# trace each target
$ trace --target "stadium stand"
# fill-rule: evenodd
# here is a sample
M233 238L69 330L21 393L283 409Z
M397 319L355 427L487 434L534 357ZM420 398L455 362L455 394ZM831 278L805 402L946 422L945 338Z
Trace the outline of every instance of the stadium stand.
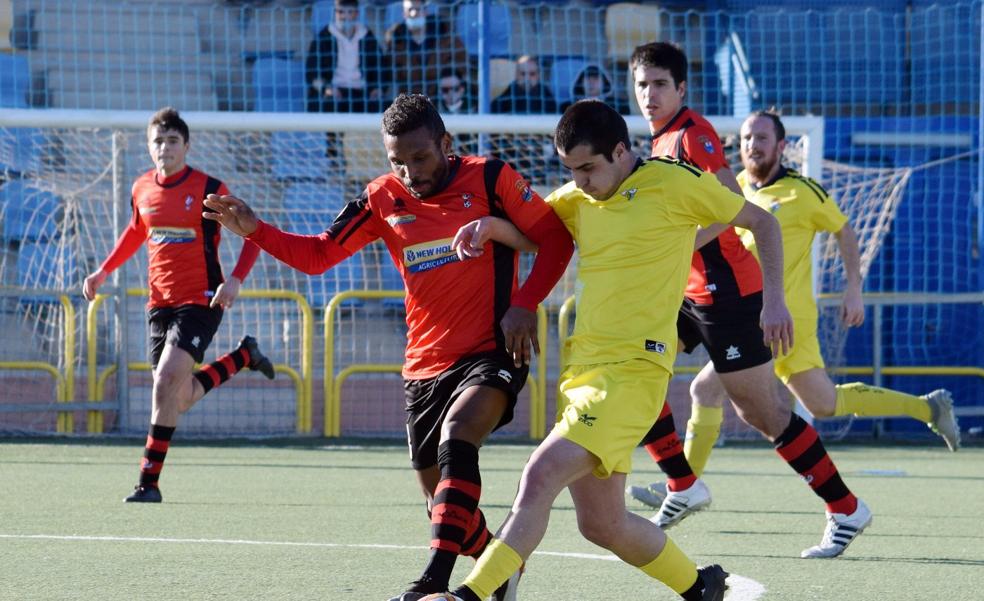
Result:
M508 55L511 49L512 21L511 12L507 4L496 2L488 4L487 43L487 51L490 57L500 57ZM479 29L479 4L466 3L458 6L456 14L455 32L462 40L469 55L477 55L479 51L479 46L482 35Z
M258 111L275 112L305 112L306 86L303 60L275 57L256 58L253 65L254 109Z
M28 95L30 88L30 72L27 58L17 54L0 54L0 107L19 108L28 108Z
M62 212L62 201L53 193L35 188L25 181L15 179L0 187L0 211L3 215L2 235L5 243L44 242L58 236L58 225Z

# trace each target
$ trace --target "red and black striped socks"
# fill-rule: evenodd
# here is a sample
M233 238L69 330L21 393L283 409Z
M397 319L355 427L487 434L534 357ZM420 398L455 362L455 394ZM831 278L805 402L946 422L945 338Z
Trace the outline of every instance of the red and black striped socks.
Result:
M646 450L657 463L667 477L667 489L674 492L688 489L693 485L697 478L684 454L684 447L677 433L669 403L664 401L662 410L657 420L642 441Z
M850 491L842 480L836 467L827 452L816 430L799 416L793 412L788 426L774 441L775 450L796 472L800 474L815 493L825 501L828 512L850 515L856 511L857 499Z
M157 487L160 474L175 428L156 425L152 424L149 431L141 464L139 486L144 487Z
M469 442L458 440L447 440L440 445L438 453L438 464L442 475L435 491L431 514L432 525L431 556L422 578L446 588L458 554L474 555L481 552L488 543L490 537L484 517L478 509L481 492L481 481L478 459L478 448Z
M240 346L235 350L221 357L197 371L193 374L203 388L206 394L213 388L223 384L250 363L251 358L249 352L245 346Z

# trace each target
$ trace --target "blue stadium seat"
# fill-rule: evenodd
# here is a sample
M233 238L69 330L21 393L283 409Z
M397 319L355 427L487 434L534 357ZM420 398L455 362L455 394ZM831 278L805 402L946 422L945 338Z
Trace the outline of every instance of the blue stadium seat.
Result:
M17 262L17 281L19 286L30 289L48 289L54 291L60 291L77 286L81 276L76 271L74 255L67 245L51 243L50 241L31 241L22 243L18 251ZM57 303L57 298L53 296L28 295L20 298L20 304L35 305Z
M313 308L324 307L338 293L352 289L362 289L365 284L365 274L363 253L359 252L320 275L306 277L306 287L305 296ZM333 216L329 218L324 211L292 211L287 214L288 231L299 234L316 235L325 231L333 220ZM365 301L354 299L342 303L343 307L361 306Z
M487 45L489 56L496 57L509 56L510 41L512 29L512 20L508 6L500 3L490 3L488 7L488 30ZM480 36L478 20L478 5L471 3L459 5L456 16L455 31L462 41L469 55L478 55Z
M0 188L0 212L3 216L3 239L5 243L28 241L47 241L58 236L58 225L63 213L62 200L51 192L38 189L23 180L12 180Z
M324 133L312 132L274 132L271 136L271 171L276 178L284 180L324 180L341 174L342 170L338 160L329 158L326 154L328 141Z
M37 173L41 170L41 149L45 146L46 139L42 130L35 128L0 128L0 173L7 172L12 172L20 174Z
M304 112L306 107L306 85L303 61L280 58L257 58L253 66L254 110L268 112Z
M16 54L0 54L0 107L11 108L25 108L29 106L28 99L31 77L27 58Z
M284 208L289 211L299 210L320 212L324 217L325 226L322 230L327 227L345 204L344 188L342 182L336 181L321 182L297 182L291 183L284 193Z
M550 77L549 84L558 105L572 100L574 82L583 69L589 64L589 61L583 58L559 58L554 60L550 69Z
M912 84L912 103L918 107L916 114L923 113L922 106L927 105L943 108L943 113L977 115L977 110L973 105L978 102L981 47L979 6L968 4L952 5L942 3L929 6L913 6L910 31ZM931 108L930 114L939 112Z
M379 267L380 271L381 289L386 290L400 290L404 289L404 284L401 276L388 253L380 255L380 263ZM405 308L404 299L398 298L385 298L382 303L384 307L396 309L397 308Z

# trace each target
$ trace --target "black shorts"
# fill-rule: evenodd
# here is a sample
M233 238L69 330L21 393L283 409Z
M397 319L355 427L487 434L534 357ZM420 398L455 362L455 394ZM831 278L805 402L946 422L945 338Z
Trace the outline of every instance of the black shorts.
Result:
M721 373L733 372L761 365L773 360L771 350L763 343L764 335L759 324L762 307L762 293L755 293L723 305L698 305L685 298L677 320L678 335L683 344L682 352L691 353L698 345L703 344L708 352L716 372Z
M156 369L166 344L172 345L187 351L198 364L204 360L204 354L211 342L221 322L223 311L220 307L212 308L200 305L182 305L174 307L155 307L148 310L148 319L150 330L149 348L153 367Z
M452 405L465 390L474 386L487 386L504 391L508 397L508 405L494 431L512 421L517 398L527 379L529 367L516 368L511 358L505 352L493 351L464 357L436 377L420 380L404 380L408 439L412 467L416 470L421 470L437 464L442 425Z

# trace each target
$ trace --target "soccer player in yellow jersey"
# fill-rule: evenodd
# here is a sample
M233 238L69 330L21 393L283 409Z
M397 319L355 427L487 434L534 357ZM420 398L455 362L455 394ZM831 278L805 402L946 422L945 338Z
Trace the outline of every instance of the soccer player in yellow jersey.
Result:
M771 112L760 111L752 114L744 122L740 130L741 156L744 168L737 178L748 200L775 215L782 228L784 252L784 281L786 300L794 319L796 345L790 353L778 357L775 362L775 374L815 417L854 415L869 417L908 416L926 423L941 436L951 451L957 451L960 443L960 431L952 410L952 400L948 391L941 389L920 397L901 392L858 383L834 385L825 371L817 337L818 310L812 294L811 246L816 232L834 232L842 256L847 283L840 313L841 318L847 326L860 326L864 319L857 238L847 219L819 184L783 166L781 160L785 142L785 129L779 117ZM720 387L717 395L695 398L695 404L719 407L726 396ZM741 237L747 248L755 252L757 247L752 236L746 231Z
M770 215L719 184L713 175L671 159L641 160L632 153L626 123L615 110L599 101L583 100L567 108L557 127L554 141L563 164L571 170L574 180L551 194L547 200L571 232L580 250L576 291L578 318L567 348L568 361L559 381L563 414L526 465L511 512L463 585L450 594L424 598L478 601L486 598L528 558L544 535L553 501L564 488L570 489L582 535L663 583L688 601L723 600L727 574L717 564L699 569L655 524L626 510L622 493L634 449L661 412L677 349L677 316L687 279L697 227L726 222L751 230L758 239L766 269L767 289L761 318L766 339L778 352L791 346L791 319L781 297L781 244L778 225Z

